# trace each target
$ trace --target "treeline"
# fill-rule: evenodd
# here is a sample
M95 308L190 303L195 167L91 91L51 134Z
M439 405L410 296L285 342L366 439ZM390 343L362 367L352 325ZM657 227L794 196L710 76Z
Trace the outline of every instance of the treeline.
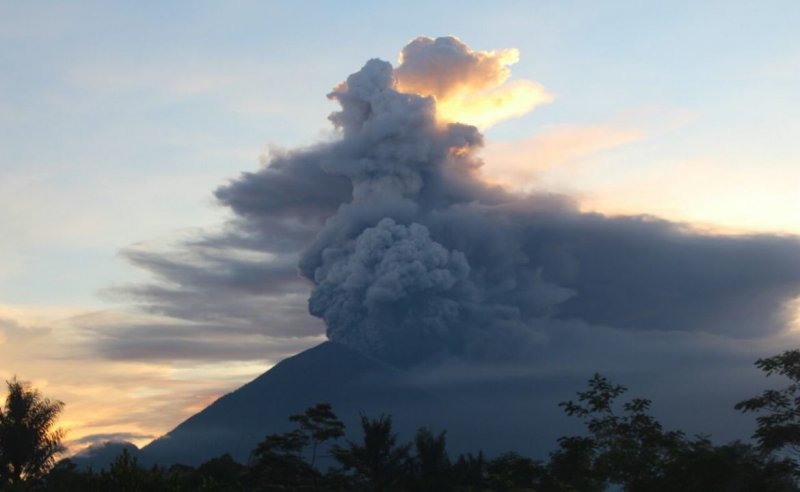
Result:
M759 412L756 444L734 442L717 446L704 436L689 437L681 431L666 430L650 413L651 401L639 398L620 401L627 390L596 374L575 400L560 403L566 414L582 420L587 431L582 435L561 437L547 460L538 460L511 452L488 458L481 452L451 457L447 452L446 432L421 428L411 442L400 442L392 427L391 416L361 417L359 438L347 439L344 426L329 404L321 403L289 418L296 427L291 431L267 436L253 451L247 464L238 463L226 454L198 466L143 467L125 450L105 471L80 470L69 458L61 461L40 476L0 486L0 490L79 492L104 491L254 491L384 491L479 492L490 491L583 492L602 491L612 487L631 492L797 491L800 424L800 351L792 351L756 362L768 374L786 375L793 383L783 390L770 390L736 405L739 410Z

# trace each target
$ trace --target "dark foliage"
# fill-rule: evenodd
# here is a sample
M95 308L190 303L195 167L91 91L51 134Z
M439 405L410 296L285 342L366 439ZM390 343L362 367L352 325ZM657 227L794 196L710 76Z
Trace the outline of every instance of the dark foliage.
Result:
M772 357L758 360L755 365L769 376L778 375L788 379L789 383L785 388L764 390L761 395L739 402L735 408L744 412L754 412L759 414L756 419L757 429L753 437L757 440L761 449L766 452L783 452L792 457L797 471L800 472L800 350L794 349Z
M561 404L567 414L584 419L588 433L587 437L561 438L561 449L552 455L550 465L551 471L568 490L603 490L606 484L616 484L628 492L709 491L786 491L797 490L791 476L791 468L788 462L776 459L748 445L737 442L722 446L715 446L705 437L689 439L682 432L665 430L649 412L651 404L649 400L635 398L619 406L615 400L626 392L626 388L611 383L601 375L595 374L589 381L589 389L579 393L577 402L569 401Z
M39 478L53 466L56 456L64 451L62 443L63 431L54 428L57 419L63 409L64 403L45 398L36 390L15 378L7 382L8 392L4 406L0 411L0 484L17 484L23 481Z
M345 427L332 410L331 405L326 403L320 403L310 408L302 414L290 416L290 420L298 424L298 429L286 433L269 435L257 447L253 453L254 458L247 474L247 482L251 491L287 491L320 490L322 474L315 468L320 446L329 441L343 436Z
M428 429L424 428L417 432L414 442L414 456L411 462L410 476L410 488L422 492L448 492L453 490L452 467L446 448L445 431L435 435Z
M651 490L664 474L664 468L685 442L682 432L667 431L648 413L651 404L649 400L637 398L622 404L622 415L615 408L616 399L627 391L625 387L612 384L601 375L595 374L589 381L589 389L578 393L578 402L567 401L560 404L568 415L583 418L591 439L584 442L585 446L594 448L591 452L595 456L591 464L594 476L614 483L624 485L626 490ZM568 443L562 440L562 445L567 444L574 446L575 442Z
M453 486L454 490L461 492L482 491L486 489L487 485L487 461L482 451L475 455L470 453L461 455L453 465L452 470Z
M342 447L338 446L333 449L333 455L342 466L344 471L351 479L355 490L361 490L379 492L405 490L402 486L410 474L411 466L409 451L410 444L397 445L397 436L392 429L392 420L390 416L383 415L376 419L371 419L366 416L361 415L361 423L363 437L361 442L348 441L346 445Z

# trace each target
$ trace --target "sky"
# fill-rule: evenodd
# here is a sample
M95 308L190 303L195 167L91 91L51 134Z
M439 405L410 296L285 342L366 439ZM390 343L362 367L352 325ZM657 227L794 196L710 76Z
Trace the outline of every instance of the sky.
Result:
M275 2L179 2L168 5L100 2L79 4L0 2L0 271L0 378L16 375L67 404L62 423L74 448L112 437L144 444L284 357L324 341L324 323L306 313L309 287L294 277L239 297L218 272L227 265L213 248L200 250L186 247L228 229L237 216L215 199L214 190L287 150L337 138L327 116L338 107L324 96L372 57L398 64L399 51L416 36L457 36L475 50L519 50L509 82L529 81L540 92L528 111L492 124L482 121L484 178L517 191L565 193L575 198L581 210L613 214L650 214L718 235L800 234L800 94L800 46L793 21L800 13L797 2L537 2L423 2L314 2L301 6ZM203 297L200 287L182 301L201 315L193 318L153 303L154 284L200 282L220 294ZM175 279L185 264L205 266L207 276Z

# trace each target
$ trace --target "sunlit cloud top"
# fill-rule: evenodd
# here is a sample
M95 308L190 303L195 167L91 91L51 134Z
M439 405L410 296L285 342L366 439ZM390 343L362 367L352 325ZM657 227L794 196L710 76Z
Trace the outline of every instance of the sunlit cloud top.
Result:
M437 116L441 121L466 123L485 129L501 121L524 115L539 105L550 102L553 98L540 83L527 80L508 81L511 75L509 66L519 62L519 52L516 48L496 51L474 51L457 38L448 36L436 38L418 37L403 48L395 73L399 90L434 97L437 102Z

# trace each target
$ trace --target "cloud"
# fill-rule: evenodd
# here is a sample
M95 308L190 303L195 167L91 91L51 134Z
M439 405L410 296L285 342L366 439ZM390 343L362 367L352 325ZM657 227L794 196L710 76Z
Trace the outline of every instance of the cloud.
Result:
M99 328L108 338L98 345L103 353L130 358L138 356L147 359L156 355L146 353L147 346L164 358L172 351L179 358L223 358L244 359L259 358L258 350L267 358L271 346L280 347L284 341L296 349L298 339L309 340L320 335L324 329L319 322L307 315L308 282L297 275L297 254L269 253L270 247L275 246L270 235L259 236L263 241L260 245L254 237L244 238L233 229L229 238L213 235L182 243L173 251L129 249L124 252L125 257L135 265L153 274L153 282L116 287L104 291L109 298L135 304L154 315L153 319L135 323L123 330ZM280 242L275 249L282 250L284 243ZM118 321L113 321L110 326L120 325Z
M297 308L296 319L309 325L309 337L294 332L284 337L263 335L263 327L248 324L236 325L183 321L166 316L119 310L92 311L89 307L27 306L0 305L0 382L15 375L29 382L46 396L67 403L59 425L66 430L70 453L78 452L92 442L120 438L141 446L242 383L262 373L277 361L321 342L323 329L318 320L307 315L305 296L301 296ZM303 331L299 324L289 323L293 329ZM0 400L4 388L0 385Z
M800 198L795 185L800 179L800 169L793 163L772 163L770 172L765 172L762 162L746 162L736 158L713 157L658 161L634 174L595 186L593 192L583 194L582 203L585 209L617 214L640 211L698 224L709 229L725 232L744 233L762 230L773 231L777 234L797 234L800 230ZM575 174L575 182L587 182L587 177Z
M110 442L115 442L117 443L126 441L143 440L153 439L159 436L147 434L124 432L118 432L114 433L103 433L87 435L70 442L71 446L79 445L78 446L86 445L93 446Z
M632 329L698 331L749 337L765 336L782 330L786 325L783 305L798 293L800 265L800 242L797 238L765 235L721 236L694 232L676 224L646 216L610 218L591 214L580 214L570 223L555 221L545 225L535 240L540 251L559 251L554 258L548 253L540 260L545 278L576 291L576 295L561 305L559 317L574 317L596 323Z
M258 333L238 332L230 325L199 323L181 325L151 322L146 324L105 325L93 326L86 330L92 333L91 340L85 347L100 357L120 361L142 361L168 363L179 361L201 362L208 361L277 361L323 341L318 328L306 336L296 332L289 336L271 336Z
M561 125L547 128L529 137L523 139L489 142L481 152L481 156L486 164L482 169L482 175L488 180L518 192L530 192L537 188L543 188L542 182L548 178L548 171L566 166L592 157L605 151L643 139L642 131L617 125L570 126Z
M521 147L519 157L508 144L506 164L482 149L483 137L474 126L441 121L435 98L400 90L396 67L372 59L328 95L342 108L330 116L338 137L315 145L270 154L258 169L243 174L215 190L216 199L235 214L225 228L190 238L166 251L142 247L125 251L126 258L153 275L150 283L123 287L114 291L151 314L149 319L80 321L81 330L96 356L119 363L163 367L229 366L232 361L272 361L321 341L323 330L328 338L385 361L410 368L419 381L450 383L492 379L552 378L554 390L575 389L587 374L599 370L652 390L643 395L677 402L677 395L697 395L697 403L718 410L761 384L749 375L752 361L794 342L791 306L800 293L800 244L797 237L765 234L720 235L646 215L615 216L583 212L575 197L541 191L528 194L503 188L485 178L494 170L533 162L544 168L572 163L642 137L638 126L623 124L549 128ZM200 409L207 399L185 397L179 407ZM129 420L109 417L106 429ZM717 385L718 381L737 381L737 385Z
M160 280L172 285L186 286L199 285L208 286L218 290L244 291L253 294L274 293L278 292L287 294L294 290L305 290L296 272L295 259L292 255L256 255L253 251L238 255L236 250L222 251L198 245L179 255L157 254L151 251L132 249L125 250L123 254L132 264L155 273ZM286 286L298 284L297 288L287 290Z
M471 91L478 91L499 86L511 76L509 66L519 61L519 52L515 49L507 49L499 51L474 51L457 38L451 36L434 38L421 36L416 38L402 49L398 66L395 72L400 90L425 96L432 95L439 99L444 99L456 92Z
M469 275L469 266L463 254L457 251L451 251L431 239L428 229L416 223L406 226L387 218L382 220L374 227L365 229L354 242L349 244L325 265L324 271L317 270L316 280L318 284L309 301L309 312L326 320L329 338L378 354L402 352L414 358L430 349L459 338L459 334L453 332L454 319L447 319L458 314L458 301L453 298L453 289ZM414 341L409 343L409 333Z
M550 102L553 98L541 84L526 80L507 82L511 74L509 67L519 61L519 52L515 48L498 51L474 51L457 38L449 36L440 38L418 37L402 49L398 66L394 71L399 91L435 97L438 117L444 121L465 123L485 128L507 119L524 115L537 106Z
M260 172L244 172L240 177L215 191L216 198L228 206L245 221L233 224L233 230L221 237L204 239L208 243L224 243L234 240L247 242L245 238L253 238L252 246L272 252L295 252L313 238L325 219L334 214L339 206L349 200L352 193L352 185L346 177L332 177L322 169L324 161L319 158L325 155L329 146L322 144L315 147L288 152L273 150ZM250 227L254 223L258 223L261 227Z
M548 342L550 323L568 320L632 331L701 332L748 338L772 335L785 328L784 304L800 291L797 238L762 235L730 237L699 233L683 225L645 216L614 217L582 213L570 197L542 193L530 195L512 194L482 180L477 153L484 142L474 126L438 122L436 100L402 90L402 72L385 62L373 59L329 94L342 108L329 117L341 133L341 139L275 156L257 173L248 173L217 191L217 197L236 212L255 249L281 251L269 232L274 223L301 224L313 239L303 245L298 272L312 284L310 311L326 322L328 338L403 365L433 356L501 357L511 352L522 354ZM429 70L433 89L443 97L458 89L446 78L438 80L438 70L445 62L467 67L464 77L478 85L507 78L499 58L489 63L488 75L475 75L482 65L468 62L477 56L452 39L445 39L443 51L432 40L412 41L413 49L434 50L431 64L418 63L412 49L402 58L419 82ZM552 161L567 161L640 138L636 131L594 127L557 129L538 142Z
M17 320L9 318L0 317L0 345L13 343L20 346L24 345L31 342L35 339L45 336L51 331L47 326L24 326Z

